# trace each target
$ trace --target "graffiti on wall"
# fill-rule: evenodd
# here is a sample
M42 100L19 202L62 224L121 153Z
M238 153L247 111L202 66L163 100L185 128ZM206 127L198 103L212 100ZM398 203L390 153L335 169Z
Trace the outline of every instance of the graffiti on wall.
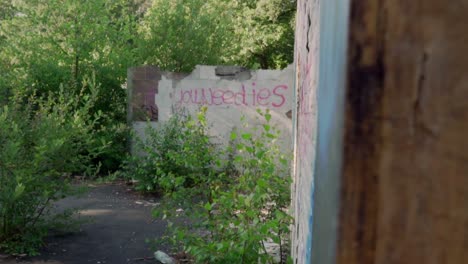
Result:
M161 71L156 67L143 66L129 69L129 102L127 119L134 124L135 133L145 139L145 132L140 122L149 120L156 128L161 123L168 121L178 109L183 109L188 114L196 114L200 106L208 106L207 119L210 124L208 132L216 144L229 144L232 130L236 127L242 127L246 121L252 126L260 125L262 121L256 110L258 108L271 110L271 124L278 127L281 132L281 136L278 142L281 148L289 152L292 148L292 105L294 73L292 65L282 70L262 70L250 71L244 70L240 75L225 77L219 74L221 66L213 66L199 65L190 73L177 73ZM230 66L225 66L230 70Z
M196 104L201 105L220 106L231 105L253 107L263 106L277 108L282 107L286 102L286 96L285 94L288 90L288 85L284 84L277 85L273 87L257 87L258 85L254 82L249 86L242 84L239 89L205 88L184 89L179 91L176 95L177 96L176 100L179 105L192 105Z

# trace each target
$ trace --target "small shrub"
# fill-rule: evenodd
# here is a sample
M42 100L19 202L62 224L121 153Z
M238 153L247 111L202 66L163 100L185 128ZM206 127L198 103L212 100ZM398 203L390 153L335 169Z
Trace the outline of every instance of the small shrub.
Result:
M232 144L222 151L226 154L217 157L232 157L227 160L220 158L216 161L218 168L231 168L218 171L213 170L205 176L205 180L193 188L181 189L170 195L171 201L156 210L155 215L168 217L179 207L185 205L185 217L191 218L191 226L171 225L170 240L176 245L182 246L185 252L192 256L196 263L264 263L274 263L273 258L268 254L265 246L265 242L273 242L280 246L280 263L289 263L289 230L292 220L287 211L290 201L290 179L289 160L288 156L281 153L277 144L279 131L270 124L271 116L268 111L264 112L257 111L265 121L263 125L256 129L244 131L232 131L231 136ZM228 164L232 163L234 169Z
M91 160L91 165L99 168L99 176L108 175L117 172L120 167L127 156L127 141L129 134L129 130L126 124L115 121L115 124L110 124L114 121L102 116L101 119L106 119L106 123L96 125L93 132L95 145L91 148L100 148L100 152Z
M206 106L200 110L195 119L182 110L177 111L167 122L161 124L159 128L155 129L149 126L146 128L147 139L139 142L136 147L143 152L143 156L129 158L124 168L126 176L137 181L137 190L148 192L156 192L171 193L179 189L188 187L199 186L213 170L216 151L215 145L211 144L207 134L206 111Z

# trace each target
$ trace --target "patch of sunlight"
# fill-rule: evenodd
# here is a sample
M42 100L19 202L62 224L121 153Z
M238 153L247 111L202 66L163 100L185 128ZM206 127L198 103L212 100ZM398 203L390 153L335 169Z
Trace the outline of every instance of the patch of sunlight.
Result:
M96 216L108 214L112 213L113 210L105 209L89 209L85 210L80 210L79 213L80 215L89 216Z

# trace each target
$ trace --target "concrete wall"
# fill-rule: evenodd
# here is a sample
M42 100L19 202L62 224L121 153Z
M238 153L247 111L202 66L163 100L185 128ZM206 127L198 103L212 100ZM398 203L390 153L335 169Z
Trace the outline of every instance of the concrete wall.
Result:
M292 151L292 113L294 78L292 66L282 70L266 70L250 71L236 66L197 66L195 70L189 74L163 72L154 67L147 66L129 69L128 74L129 101L128 118L137 134L144 136L145 119L149 118L155 127L161 122L167 121L177 108L185 108L191 113L196 113L202 104L208 107L207 120L211 124L210 133L218 143L227 144L229 140L229 135L234 127L242 128L241 117L245 116L250 127L263 121L255 110L260 109L270 109L272 116L272 123L278 127L282 132L280 143L285 151Z
M292 231L292 254L297 263L309 263L311 255L312 239L311 233L312 231L313 193L314 185L313 174L315 159L316 131L317 115L316 94L318 82L319 46L319 38L320 0L314 0L306 1L304 0L299 0L296 24L295 61L296 75L294 128L294 153L292 199L292 206L295 220L294 227Z

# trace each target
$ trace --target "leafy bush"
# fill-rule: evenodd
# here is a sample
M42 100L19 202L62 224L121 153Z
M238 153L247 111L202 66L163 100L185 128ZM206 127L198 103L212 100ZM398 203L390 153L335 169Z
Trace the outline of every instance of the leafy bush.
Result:
M90 161L91 165L99 168L99 171L95 174L99 174L99 176L112 174L118 170L127 156L127 140L129 136L129 131L128 127L125 123L116 121L111 117L108 114L98 111L100 117L98 122L95 123L93 130L94 141L95 145L91 148L101 148L101 151Z
M20 100L14 100L0 109L0 250L9 253L20 253L35 254L50 226L50 208L52 202L72 193L69 183L69 177L72 173L86 171L91 172L91 168L86 166L105 146L96 144L91 134L94 124L99 119L98 115L90 117L88 113L94 99L88 96L79 100L75 97L69 97L62 89L57 100L50 99L38 99L34 97L29 98L26 105Z
M145 140L139 139L136 152L143 152L143 156L135 157L131 157L126 163L125 167L126 175L137 182L137 190L148 192L159 192L170 193L182 188L187 187L199 186L201 182L205 180L206 176L210 174L213 169L216 152L215 146L211 143L206 131L207 125L205 116L207 108L204 106L195 118L188 114L182 110L178 110L167 122L162 123L160 127L155 129L149 126L147 127L146 132L147 136Z
M156 152L148 156L144 165L153 164L149 161L155 161L153 168L157 171L162 158L158 155L166 155L171 158L181 158L166 164L177 167L183 160L185 168L191 168L191 163L197 168L209 168L197 173L202 178L188 188L174 188L168 195L170 199L154 212L156 217L163 215L172 219L177 208L183 207L184 217L191 219L189 226L171 225L170 238L175 245L182 246L185 252L192 256L196 263L273 263L273 258L267 252L265 243L276 243L279 247L279 258L275 262L285 263L289 262L289 229L292 219L287 211L290 201L290 183L289 158L278 149L277 140L280 132L270 124L271 116L269 112L257 111L265 121L260 127L244 131L232 131L231 136L232 144L208 159L203 159L209 145L211 146L206 135L199 141L185 140L179 148L171 148L169 152L176 150L183 152L186 148L191 155L178 155ZM177 128L180 123L170 123L170 129L174 134L167 142L156 139L159 142L174 143L188 135L184 132L177 134L179 130L186 131L185 127ZM164 174L168 181L176 182L184 174ZM139 172L144 175L144 168ZM185 173L186 169L178 172ZM202 117L203 123L207 122ZM159 136L153 135L153 139Z
M33 1L17 0L19 1L0 1L0 13L4 13L0 22L0 70L2 74L0 81L0 104L12 95L21 93L29 96L33 90L39 97L46 97L50 94L57 94L61 85L65 86L68 93L81 93L81 96L91 96L91 91L82 88L92 74L99 85L94 88L99 90L100 96L95 98L89 113L93 115L100 112L101 118L94 128L96 138L109 144L106 151L101 153L91 161L94 165L99 165L102 173L112 172L118 169L125 155L127 132L125 128L126 120L126 90L121 88L126 79L127 68L134 65L134 33L136 29L135 17L132 10L139 7L123 0L106 0L84 1L65 0ZM77 102L83 99L77 97Z

